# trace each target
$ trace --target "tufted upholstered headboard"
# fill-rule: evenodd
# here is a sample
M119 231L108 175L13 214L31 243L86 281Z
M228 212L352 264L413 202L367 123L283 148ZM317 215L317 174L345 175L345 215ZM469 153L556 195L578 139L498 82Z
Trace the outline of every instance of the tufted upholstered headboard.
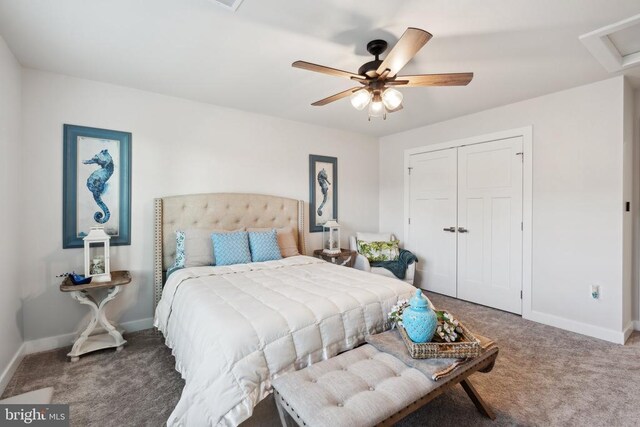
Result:
M268 228L291 227L298 242L298 249L301 254L306 253L304 234L304 202L293 199L267 195L235 193L212 193L208 194L182 195L155 199L154 247L154 301L156 306L159 301L164 283L164 272L173 264L176 250L175 231L191 228L221 229L232 230L243 227Z

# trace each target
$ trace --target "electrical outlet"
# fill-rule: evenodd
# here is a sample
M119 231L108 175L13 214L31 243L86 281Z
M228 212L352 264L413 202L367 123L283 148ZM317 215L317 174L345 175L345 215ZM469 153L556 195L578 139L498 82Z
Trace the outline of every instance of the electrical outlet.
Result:
M600 286L598 285L591 285L591 295L592 299L596 300L600 299Z

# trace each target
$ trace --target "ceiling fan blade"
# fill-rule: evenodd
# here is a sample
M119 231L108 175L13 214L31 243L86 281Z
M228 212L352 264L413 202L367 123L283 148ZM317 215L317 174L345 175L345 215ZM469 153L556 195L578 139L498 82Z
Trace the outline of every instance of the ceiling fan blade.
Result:
M310 105L315 106L323 106L328 104L351 95L354 92L361 89L360 87L356 87L344 91L323 99L315 102Z
M426 31L416 28L408 28L394 47L388 54L376 71L379 76L386 70L389 69L388 77L390 78L395 76L415 55L433 36Z
M297 61L292 64L293 68L298 68L315 72L317 72L333 76L346 78L349 79L362 80L366 80L366 77L360 75L345 71L333 68L311 63L304 61Z
M385 84L393 86L409 87L432 86L466 86L473 78L474 74L470 72L468 73L457 73L435 74L414 75L404 76L397 76L395 81L387 81Z

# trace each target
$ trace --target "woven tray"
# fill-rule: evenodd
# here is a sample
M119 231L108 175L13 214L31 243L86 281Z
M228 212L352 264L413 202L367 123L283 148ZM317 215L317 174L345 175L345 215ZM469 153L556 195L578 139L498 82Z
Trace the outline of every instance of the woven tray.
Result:
M453 343L443 342L438 342L416 343L411 340L407 334L406 330L402 326L398 325L399 331L411 357L416 359L439 358L471 358L479 356L481 351L480 341L461 323L458 325L462 330L462 340Z

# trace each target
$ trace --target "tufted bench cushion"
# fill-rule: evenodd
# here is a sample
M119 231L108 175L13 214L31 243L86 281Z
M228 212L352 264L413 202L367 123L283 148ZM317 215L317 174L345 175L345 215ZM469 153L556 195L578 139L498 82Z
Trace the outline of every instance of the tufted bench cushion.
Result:
M392 355L378 351L375 347L367 344L332 358L310 366L302 370L279 377L273 381L279 411L285 410L300 426L344 426L352 427L371 426L384 422L426 396L440 394L437 389L450 387L453 380L455 385L466 377L458 375L446 380L435 382L416 369L408 366ZM484 358L497 356L497 347L495 352L488 352L475 359L467 366L460 368L462 372L478 367Z

